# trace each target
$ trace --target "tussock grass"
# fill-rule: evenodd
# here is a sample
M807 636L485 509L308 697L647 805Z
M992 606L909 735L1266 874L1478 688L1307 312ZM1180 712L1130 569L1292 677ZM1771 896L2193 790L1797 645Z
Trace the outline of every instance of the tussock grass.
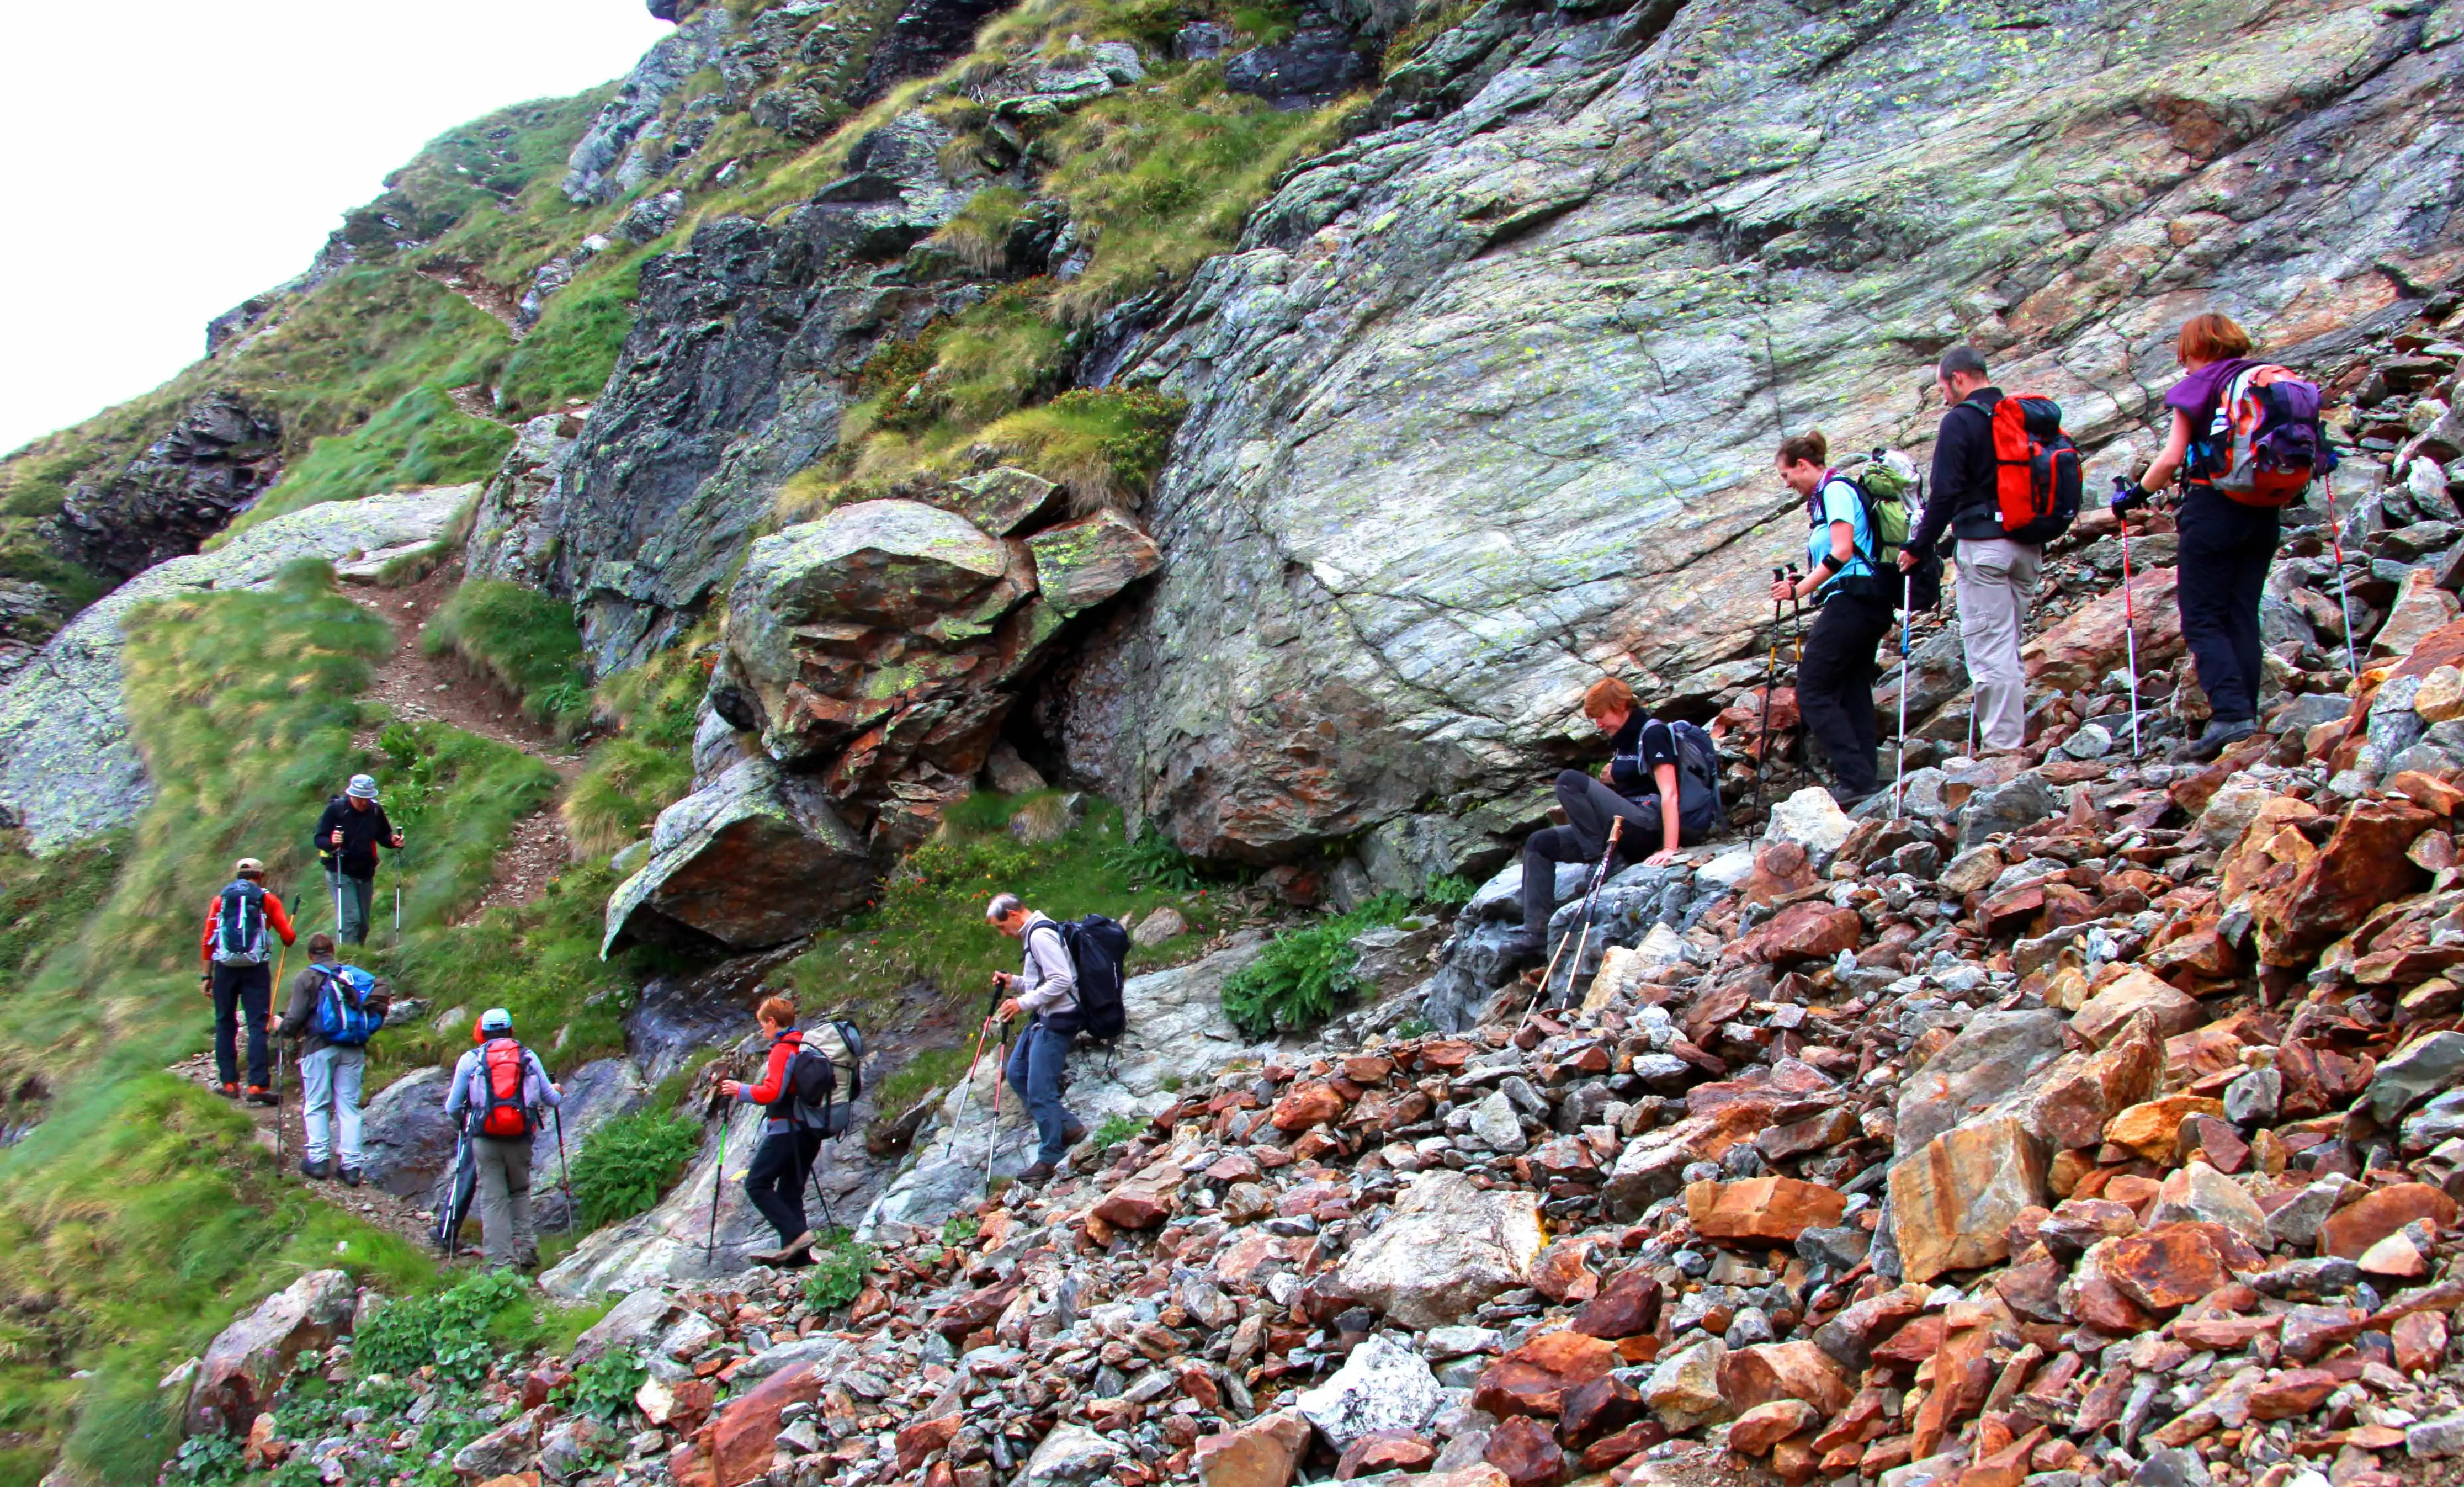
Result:
M508 418L525 418L561 408L569 399L595 400L605 385L631 326L641 263L662 246L656 243L640 250L617 249L592 260L576 279L548 300L540 318L508 359L498 387L498 404Z
M560 809L576 858L605 858L632 843L646 831L661 810L689 792L693 775L691 760L683 752L634 738L619 737L598 746Z
M589 721L591 693L581 664L582 643L570 605L534 589L503 579L471 579L432 615L422 636L423 648L430 655L455 654L492 677L519 699L523 711L569 737Z
M350 500L386 492L483 480L493 473L515 439L514 429L462 413L440 387L423 384L408 391L357 431L317 439L307 455L207 546L218 547L231 535L276 516L326 502Z

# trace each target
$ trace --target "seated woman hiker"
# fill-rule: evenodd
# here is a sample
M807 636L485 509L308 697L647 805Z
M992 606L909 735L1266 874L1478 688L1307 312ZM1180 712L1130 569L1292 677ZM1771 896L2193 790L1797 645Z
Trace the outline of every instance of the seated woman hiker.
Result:
M1704 840L1715 827L1719 814L1715 754L1706 762L1709 739L1690 725L1667 723L1643 715L1628 684L1608 677L1591 686L1583 698L1583 711L1596 729L1611 736L1612 755L1595 776L1575 770L1561 771L1553 788L1569 823L1533 831L1523 851L1523 928L1506 946L1508 955L1527 956L1541 952L1554 907L1555 864L1571 862L1596 863L1605 851L1612 820L1626 820L1618 844L1620 860L1662 865L1682 847Z

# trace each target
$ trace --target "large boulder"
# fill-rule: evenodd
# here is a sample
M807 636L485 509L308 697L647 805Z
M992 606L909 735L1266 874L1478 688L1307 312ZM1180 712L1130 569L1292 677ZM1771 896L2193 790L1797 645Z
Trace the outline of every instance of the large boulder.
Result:
M603 955L640 940L741 951L780 945L805 935L860 904L874 890L875 864L862 842L847 828L818 778L790 773L767 756L741 759L714 783L661 811L652 830L649 860L612 893L606 906Z
M1111 600L1129 584L1153 574L1161 562L1155 544L1140 527L1117 512L1108 509L1043 532L1025 539L1035 561L1036 581L1046 602L1065 617Z
M415 1198L431 1193L451 1159L456 1146L456 1132L442 1111L451 1078L448 1070L431 1065L408 1072L385 1086L363 1109L362 1144L364 1178L399 1197Z
M19 816L34 849L41 854L133 822L152 796L142 762L128 738L120 667L123 623L131 609L148 601L201 591L268 586L286 566L302 558L342 563L368 553L435 541L475 487L455 485L318 505L257 524L226 539L216 549L169 559L147 569L80 612L45 645L40 664L27 668L0 697L0 805Z
M2009 1229L2023 1210L2047 1201L2046 1152L2018 1118L2002 1114L1947 1131L1890 1170L1886 1185L1894 1235L1907 1280L1923 1282L1949 1270L1980 1267L2010 1256Z
M1939 1135L2033 1088L2032 1077L2057 1058L2062 1051L2064 1019L2057 1011L1979 1012L1958 1036L1903 1081L1897 1111L1896 1155L1902 1159L1921 1151Z
M242 1433L270 1404L274 1393L302 1350L324 1347L349 1332L357 1296L356 1285L345 1271L329 1269L310 1272L227 1327L210 1344L195 1375L187 1405L187 1427L191 1434L216 1431Z
M1389 1223L1349 1252L1336 1278L1339 1291L1381 1309L1394 1323L1417 1329L1452 1324L1498 1293L1529 1283L1532 1263L1546 1243L1535 1192L1512 1189L1483 1190L1460 1172L1434 1170L1419 1174L1396 1204Z

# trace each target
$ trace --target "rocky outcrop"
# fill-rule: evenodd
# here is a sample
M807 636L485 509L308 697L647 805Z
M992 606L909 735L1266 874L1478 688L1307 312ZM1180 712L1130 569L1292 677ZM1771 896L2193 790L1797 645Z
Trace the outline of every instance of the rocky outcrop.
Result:
M713 5L694 9L672 33L656 41L623 80L571 153L561 188L566 199L582 206L614 200L648 179L653 167L666 164L659 147L666 135L662 116L667 100L699 71L712 64L732 31L732 14L726 6Z
M206 538L219 532L278 479L282 470L280 419L275 411L233 392L216 391L194 400L165 434L120 470L99 481L75 486L49 526L51 540L65 557L98 573L121 580L168 558L193 553Z
M2418 16L2395 22L2361 4L2312 3L2255 24L2189 3L2165 7L2171 66L2151 69L2090 42L2123 13L2107 6L2052 17L2023 56L2002 59L1965 11L1806 12L1764 0L1702 0L1547 28L1488 11L1388 80L1395 118L1293 174L1252 221L1240 251L1209 262L1131 352L1098 368L1192 400L1149 512L1166 567L1134 621L1109 634L1063 730L1072 759L1198 853L1261 860L1400 819L1466 817L1522 788L1570 732L1576 697L1605 668L1658 695L1701 667L1752 651L1765 603L1753 577L1802 541L1793 504L1769 494L1768 456L1780 429L1820 425L1839 447L1923 447L1940 410L1918 400L1931 355L1962 338L1987 350L2002 382L2054 394L2102 470L2151 449L2139 434L2173 371L2170 333L2190 308L2227 307L2250 322L2272 356L2365 325L2459 261L2454 226L2406 206L2417 182L2453 174L2454 143L2416 132L2421 93L2458 65Z
M56 635L0 698L0 803L18 814L36 851L46 851L131 822L150 798L143 765L129 740L119 675L122 620L133 607L154 599L194 591L264 586L291 562L309 558L341 563L385 549L417 546L437 540L473 489L466 486L427 489L315 506L250 527L214 551L173 558L146 570L84 610Z
M260 1411L271 1407L275 1389L284 1380L294 1360L305 1349L323 1347L350 1332L358 1288L345 1271L329 1269L307 1273L222 1331L206 1351L193 1381L185 1410L187 1431L245 1432Z
M743 951L775 946L801 937L864 901L873 889L879 864L841 819L818 779L789 773L767 757L738 761L712 785L663 810L652 827L649 860L612 892L606 907L603 955L643 939L701 951Z

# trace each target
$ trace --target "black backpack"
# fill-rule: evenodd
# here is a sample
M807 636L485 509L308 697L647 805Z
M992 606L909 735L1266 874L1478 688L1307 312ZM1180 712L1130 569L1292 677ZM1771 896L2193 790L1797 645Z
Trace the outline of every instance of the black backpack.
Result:
M235 880L222 890L218 906L213 959L217 964L234 966L264 965L269 956L264 887L246 879Z
M1056 1032L1083 1034L1099 1042L1111 1043L1126 1032L1126 1011L1123 996L1126 961L1132 946L1128 932L1118 922L1097 913L1077 920L1053 922L1076 973L1076 1010L1048 1020Z
M1680 761L1680 823L1683 834L1700 839L1710 834L1726 819L1719 780L1719 759L1715 741L1701 725L1682 720L1669 725Z
M825 1029L836 1036L847 1057L846 1102L838 1102L840 1063L824 1048L816 1046L809 1029L787 1065L786 1082L795 1103L795 1124L835 1138L852 1126L855 1104L864 1093L863 1073L864 1041L861 1033L850 1021L833 1020Z

